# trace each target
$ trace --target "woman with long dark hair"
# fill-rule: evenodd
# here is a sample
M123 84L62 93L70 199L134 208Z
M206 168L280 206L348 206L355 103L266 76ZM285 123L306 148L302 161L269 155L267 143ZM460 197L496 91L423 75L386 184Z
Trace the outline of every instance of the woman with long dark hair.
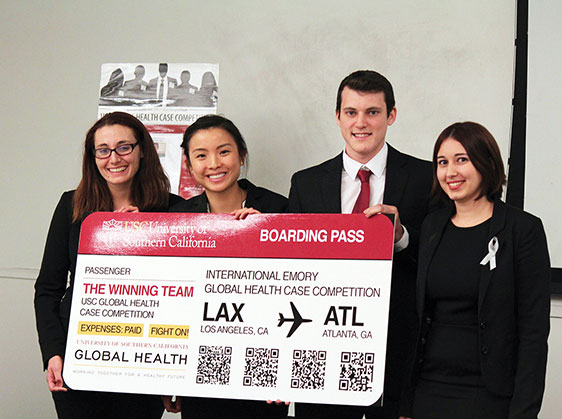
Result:
M90 128L85 138L82 168L82 178L76 190L64 192L56 208L49 229L40 271L35 286L35 307L37 328L49 389L52 393L59 418L160 418L163 410L158 396L70 390L63 381L62 373L75 272L81 221L91 213L97 211L167 211L168 207L183 200L169 193L169 182L161 166L151 136L141 122L129 114L121 112L113 112L105 115Z

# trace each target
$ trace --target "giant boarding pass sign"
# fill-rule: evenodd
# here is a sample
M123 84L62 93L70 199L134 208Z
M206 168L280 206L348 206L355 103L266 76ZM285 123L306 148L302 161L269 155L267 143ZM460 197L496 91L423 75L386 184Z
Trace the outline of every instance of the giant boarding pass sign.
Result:
M122 213L96 213L89 216L82 224L64 369L64 381L73 389L264 400L270 399L335 404L369 405L379 401L383 388L394 230L392 221L383 214L367 219L364 215L279 214L250 215L244 220L236 220L230 215L202 214Z

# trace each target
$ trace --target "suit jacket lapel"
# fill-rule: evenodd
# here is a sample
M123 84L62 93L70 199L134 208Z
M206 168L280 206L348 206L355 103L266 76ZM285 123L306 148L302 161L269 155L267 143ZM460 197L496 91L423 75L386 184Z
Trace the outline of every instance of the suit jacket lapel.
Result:
M408 173L402 169L402 168L406 162L401 153L389 145L388 146L388 152L386 168L386 174L385 187L383 199L383 204L398 206L401 200L407 183Z
M326 213L341 213L341 180L343 165L343 160L341 152L340 154L328 162L325 167L325 173L321 182L321 192Z
M208 212L208 201L205 192L203 192L203 193L193 198L192 201L193 204L191 213L192 212L200 213L204 213Z
M490 230L486 244L485 253L482 254L482 259L488 252L488 242L495 236L498 240L499 248L496 254L496 258L501 257L500 255L503 245L501 234L505 227L506 215L506 207L504 203L498 200L495 200L494 205L493 214L491 220ZM488 287L495 273L495 270L490 270L490 265L489 264L482 266L480 277L478 299L478 307L479 313L485 297Z
M418 276L417 285L417 305L418 313L421 319L423 315L426 291L426 285L429 266L434 255L437 247L441 240L444 231L452 215L452 209L444 209L440 211L439 215L435 214L435 219L425 230L428 239L423 239L423 243L420 243Z
M258 189L253 183L246 179L241 179L237 182L241 188L246 191L247 195L246 194L245 206L248 208L257 208L261 207L260 203L262 199L263 192Z

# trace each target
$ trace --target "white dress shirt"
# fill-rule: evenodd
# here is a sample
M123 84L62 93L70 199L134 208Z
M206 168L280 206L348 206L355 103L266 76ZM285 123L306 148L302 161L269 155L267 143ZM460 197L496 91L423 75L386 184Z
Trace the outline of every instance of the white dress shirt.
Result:
M159 98L160 96L160 88L162 84L163 89L162 96L163 105L165 108L168 92L168 85L169 81L168 80L168 76L162 77L159 76L158 79L157 84L157 88L156 97Z
M388 147L385 142L383 147L369 162L362 164L349 157L344 148L343 155L343 166L341 178L341 212L344 214L351 214L360 192L361 186L361 181L357 175L359 170L363 167L368 168L372 173L369 179L370 193L369 206L371 206L383 203L384 192L386 176L386 166L388 154ZM403 225L404 233L401 239L394 244L395 251L400 251L406 248L409 243L409 234Z

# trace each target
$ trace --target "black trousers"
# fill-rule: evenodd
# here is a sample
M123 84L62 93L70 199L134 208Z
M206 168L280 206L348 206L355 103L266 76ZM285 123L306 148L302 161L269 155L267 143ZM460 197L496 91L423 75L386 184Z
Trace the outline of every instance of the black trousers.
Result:
M297 403L295 406L295 419L361 419L365 416L366 419L398 419L398 402L390 399L385 399L383 407L377 406L357 406L335 405L315 404Z
M483 386L474 386L447 384L427 380L419 379L415 391L412 417L416 419L443 419L447 418L464 419L479 419L483 418L508 419L511 397L503 397L492 394Z
M264 401L233 399L207 398L200 397L182 397L181 404L181 418L184 419L283 419L287 417L288 407L283 404L279 405L274 403L268 404Z
M382 407L374 406L367 407L365 411L365 419L398 419L398 414L399 404L396 400L385 398L384 400L384 404Z
M150 395L86 391L70 390L66 392L56 392L52 393L57 413L59 419L124 419L128 418L135 419L161 419L164 409L160 396Z

